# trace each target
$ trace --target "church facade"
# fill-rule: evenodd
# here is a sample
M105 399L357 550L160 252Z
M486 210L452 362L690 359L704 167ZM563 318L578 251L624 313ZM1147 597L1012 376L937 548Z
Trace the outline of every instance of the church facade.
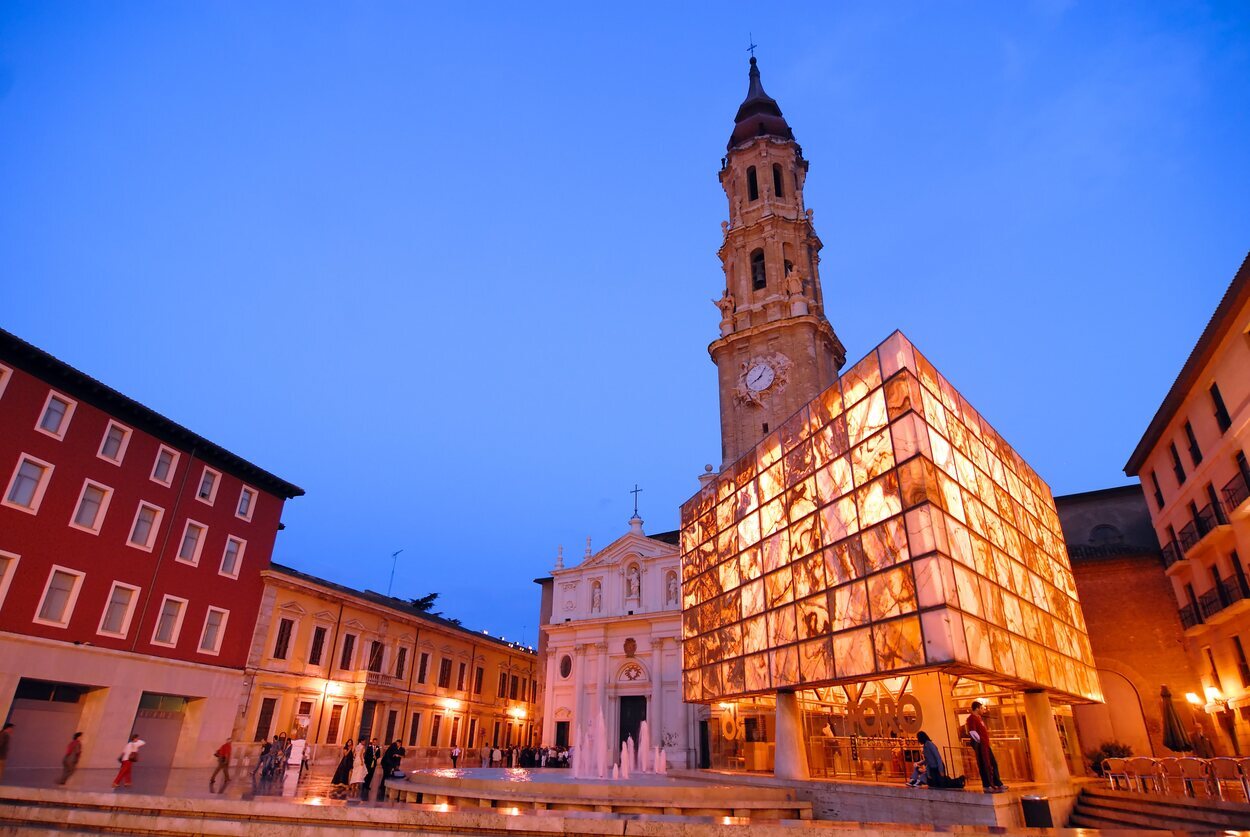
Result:
M646 719L652 746L662 746L671 767L695 766L693 749L696 706L682 702L680 631L680 566L675 532L649 536L643 532L643 521L635 515L629 522L630 530L597 553L588 548L581 563L565 569L561 556L549 577L536 580L543 588L542 636L539 657L545 675L541 742L548 746L574 746L579 732L585 733L600 712L611 741L618 745L631 735L637 743L642 721Z

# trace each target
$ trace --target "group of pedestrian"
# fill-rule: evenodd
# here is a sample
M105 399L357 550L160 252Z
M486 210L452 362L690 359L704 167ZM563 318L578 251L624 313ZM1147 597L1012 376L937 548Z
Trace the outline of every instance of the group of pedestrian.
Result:
M974 701L965 724L969 744L973 749L984 792L991 793L1000 793L1007 790L1000 777L997 762L991 747L989 730L983 719L987 709L983 701ZM938 747L924 731L918 731L917 740L922 745L922 756L915 764L907 786L916 787L924 785L932 788L964 788L967 779L963 776L953 778L948 776Z
M527 768L568 767L569 748L545 747L514 747L501 749L484 742L478 751L481 767L511 768L522 767ZM453 757L453 766L456 766L456 753Z
M394 777L406 752L400 741L396 739L384 751L376 739L353 741L349 739L343 746L340 759L330 783L335 787L335 795L340 797L367 799L377 770L381 768L381 777L378 790L378 798L384 798L385 779Z
M259 781L266 781L280 778L284 778L292 747L292 740L283 732L273 737L272 741L264 741L256 764L253 768L251 776L254 785Z

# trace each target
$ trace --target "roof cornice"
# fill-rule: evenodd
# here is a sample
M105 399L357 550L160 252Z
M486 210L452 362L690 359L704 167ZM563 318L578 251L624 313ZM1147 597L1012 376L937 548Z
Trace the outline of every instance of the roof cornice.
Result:
M0 359L21 369L69 395L92 404L130 425L192 454L199 459L221 468L248 483L285 499L302 496L303 489L284 480L229 451L86 374L7 331L0 329Z

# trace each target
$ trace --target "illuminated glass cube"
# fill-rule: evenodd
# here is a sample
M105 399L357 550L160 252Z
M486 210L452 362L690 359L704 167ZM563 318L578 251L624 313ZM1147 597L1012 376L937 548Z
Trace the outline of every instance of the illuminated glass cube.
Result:
M1037 475L900 332L895 333L682 506L683 673L685 699L701 702L940 670L1018 689L1041 688L1068 702L1102 700L1086 629L1051 492Z

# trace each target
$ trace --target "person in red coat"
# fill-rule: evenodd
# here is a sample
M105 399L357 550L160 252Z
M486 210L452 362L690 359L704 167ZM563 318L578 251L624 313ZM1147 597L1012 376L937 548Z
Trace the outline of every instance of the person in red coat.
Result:
M990 733L982 717L986 711L985 705L980 701L974 701L971 706L971 711L966 722L966 729L973 747L984 790L991 793L998 793L1006 790L1000 779L998 766L990 744Z

